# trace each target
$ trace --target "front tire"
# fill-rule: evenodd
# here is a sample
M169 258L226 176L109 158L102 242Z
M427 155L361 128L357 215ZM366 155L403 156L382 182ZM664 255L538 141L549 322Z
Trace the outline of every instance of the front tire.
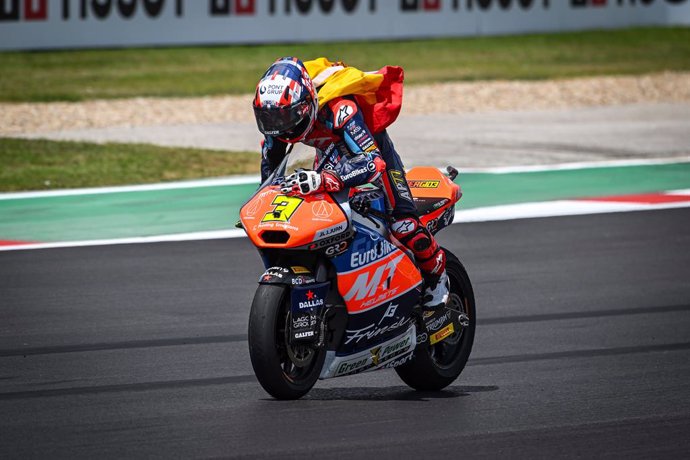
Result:
M450 281L451 308L456 308L469 317L469 324L442 341L434 345L421 346L416 349L413 359L395 369L402 380L409 386L420 391L437 391L446 387L456 380L463 370L469 357L474 339L476 320L474 295L470 280L464 267L455 255L446 250L446 268Z
M269 394L277 399L291 400L300 398L312 388L319 376L325 359L325 349L321 347L317 349L306 345L293 346L288 343L288 323L290 310L289 289L282 285L259 285L251 307L248 332L249 353L253 369L260 384Z

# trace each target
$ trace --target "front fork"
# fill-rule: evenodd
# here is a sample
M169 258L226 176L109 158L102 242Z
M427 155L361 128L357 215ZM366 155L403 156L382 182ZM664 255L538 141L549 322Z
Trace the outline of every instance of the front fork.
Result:
M289 345L303 345L316 348L323 347L326 340L326 328L327 300L331 287L331 283L328 279L325 268L322 264L318 264L315 273L307 267L295 265L270 267L260 276L259 284L277 284L287 286L290 298L290 307L286 319L286 339Z

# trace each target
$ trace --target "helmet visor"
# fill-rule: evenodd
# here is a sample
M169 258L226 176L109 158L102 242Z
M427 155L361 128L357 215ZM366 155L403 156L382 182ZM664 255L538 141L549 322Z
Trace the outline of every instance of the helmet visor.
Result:
M291 133L304 119L309 117L310 105L308 99L288 107L275 107L271 106L258 108L254 106L254 112L258 128L262 134L280 137L287 133Z

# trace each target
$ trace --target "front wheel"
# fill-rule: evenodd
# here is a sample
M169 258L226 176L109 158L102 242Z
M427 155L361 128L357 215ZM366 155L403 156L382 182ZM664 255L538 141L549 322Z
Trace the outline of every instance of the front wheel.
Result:
M464 368L472 348L476 325L475 303L473 290L465 268L455 255L446 250L447 263L446 268L450 281L450 300L449 307L467 315L469 321L467 325L444 340L434 345L422 346L418 347L412 360L394 369L405 383L416 390L427 391L437 391L446 387L456 380Z
M277 399L297 399L303 396L312 388L319 376L325 359L325 351L324 347L316 348L306 345L291 345L288 340L290 312L289 288L281 285L259 285L252 304L249 321L248 336L250 359L256 376L260 384L269 394Z

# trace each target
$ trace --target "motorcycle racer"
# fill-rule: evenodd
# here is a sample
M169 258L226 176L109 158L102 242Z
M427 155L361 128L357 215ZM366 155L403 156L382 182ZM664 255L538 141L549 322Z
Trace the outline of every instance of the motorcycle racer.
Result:
M447 304L449 293L449 283L445 268L445 254L433 236L421 222L406 180L403 164L385 128L372 133L363 101L354 94L344 94L320 101L315 85L324 88L329 78L336 78L338 71L346 67L341 63L332 65L322 58L330 67L313 79L302 60L286 56L272 64L259 81L253 103L258 129L263 135L261 173L264 182L288 153L290 144L300 142L317 149L315 163L321 171L300 171L288 176L279 184L282 192L306 195L323 191L332 192L373 182L382 185L392 209L393 222L390 227L392 235L413 253L424 278L425 286L422 308L432 310Z

